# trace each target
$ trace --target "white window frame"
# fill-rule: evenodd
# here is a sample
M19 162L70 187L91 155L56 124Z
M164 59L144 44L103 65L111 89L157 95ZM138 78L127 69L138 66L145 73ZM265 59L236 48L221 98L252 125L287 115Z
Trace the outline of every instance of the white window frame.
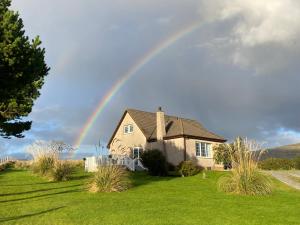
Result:
M133 133L133 125L131 124L126 124L125 126L124 124L123 131L124 134L129 134Z
M143 150L143 148L141 147L133 147L132 150L132 158L134 158L134 151L137 150L138 150L138 157L136 158L140 159L141 154Z
M203 142L199 141L198 143L198 140L195 144L195 151L196 157L205 158L212 158L212 143ZM205 154L204 155L202 151L202 149L204 145L204 150Z

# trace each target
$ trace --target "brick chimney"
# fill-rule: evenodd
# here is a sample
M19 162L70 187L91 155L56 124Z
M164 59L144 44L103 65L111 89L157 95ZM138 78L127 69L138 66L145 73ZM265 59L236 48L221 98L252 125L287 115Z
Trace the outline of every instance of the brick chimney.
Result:
M159 107L157 113L156 113L157 129L157 139L158 141L162 141L164 136L166 135L165 122L165 113L163 112L161 107Z

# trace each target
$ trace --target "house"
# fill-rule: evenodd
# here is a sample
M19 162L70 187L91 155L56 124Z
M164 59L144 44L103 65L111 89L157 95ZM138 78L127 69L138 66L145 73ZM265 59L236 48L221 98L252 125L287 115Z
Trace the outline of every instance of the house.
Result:
M142 111L134 109L126 109L107 145L107 147L112 155L126 155L132 158L139 158L142 151L157 149L161 150L165 155L169 163L176 165L185 160L193 160L200 166L215 169L222 166L216 164L213 159L213 152L212 150L214 145L226 142L224 138L209 131L198 122L195 120L166 115L165 115L160 106L156 113Z

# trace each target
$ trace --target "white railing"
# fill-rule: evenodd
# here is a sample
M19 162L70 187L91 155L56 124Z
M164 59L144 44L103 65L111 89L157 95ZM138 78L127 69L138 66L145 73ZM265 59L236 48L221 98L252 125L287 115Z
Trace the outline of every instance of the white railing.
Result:
M0 158L0 165L13 160L11 157L7 156L5 157Z
M90 172L94 172L96 171L98 166L105 165L119 165L127 167L130 171L134 171L139 167L144 170L146 170L146 169L142 164L140 160L141 159L133 159L127 156L119 155L113 155L110 157L106 156L102 156L96 157L95 156L91 157L87 157L85 161L85 171Z

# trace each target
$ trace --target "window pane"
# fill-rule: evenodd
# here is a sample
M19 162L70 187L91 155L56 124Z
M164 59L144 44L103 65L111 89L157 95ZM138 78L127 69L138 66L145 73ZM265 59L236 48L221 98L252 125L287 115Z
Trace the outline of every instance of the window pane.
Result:
M128 126L125 125L124 128L124 133L128 133Z
M207 157L211 157L212 155L211 156L212 150L212 146L211 148L212 145L208 143L207 144Z
M129 132L133 132L133 126L131 125L129 125Z
M196 142L196 147L195 145L196 149L196 156L200 156L200 143Z
M206 157L206 147L205 143L201 143L201 155L202 157Z

